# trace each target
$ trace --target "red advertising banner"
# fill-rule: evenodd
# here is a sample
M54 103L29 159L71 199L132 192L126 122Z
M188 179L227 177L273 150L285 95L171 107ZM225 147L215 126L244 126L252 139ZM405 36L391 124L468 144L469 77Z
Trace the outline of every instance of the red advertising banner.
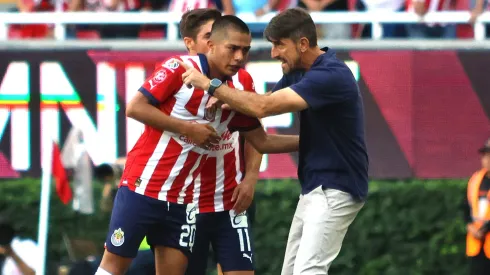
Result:
M337 55L348 64L357 80L363 96L366 116L366 137L370 160L370 176L374 178L451 178L466 177L479 167L477 149L490 135L490 96L487 66L490 62L490 52L482 51L339 51ZM147 75L152 72L155 63L175 54L185 53L146 51L142 52L101 50L91 51L82 50L48 51L33 50L29 51L0 51L0 177L39 176L42 139L51 138L59 139L61 146L72 126L83 131L85 144L94 164L110 162L127 153L141 133L142 125L125 117L124 110L127 102L137 90ZM282 74L279 64L271 60L267 51L252 52L246 68L253 76L258 93L264 92L271 88ZM263 178L296 178L296 154L291 154L265 155L261 169ZM286 134L298 134L299 124L295 114L284 114L264 119L264 123L268 131Z

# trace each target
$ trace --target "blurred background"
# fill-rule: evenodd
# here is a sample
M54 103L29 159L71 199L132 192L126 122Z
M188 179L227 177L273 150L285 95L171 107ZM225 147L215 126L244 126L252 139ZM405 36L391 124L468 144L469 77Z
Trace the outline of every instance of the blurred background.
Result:
M332 274L392 275L411 274L468 274L469 262L465 252L468 217L467 184L469 177L482 167L478 150L490 136L490 43L487 39L490 21L486 0L242 0L81 0L61 1L39 0L0 0L0 269L5 274L21 274L1 248L10 243L27 265L36 266L45 259L45 274L90 274L102 255L113 199L125 156L142 132L142 124L125 117L125 106L157 63L175 54L186 54L177 30L181 14L188 9L215 7L227 14L237 14L249 24L254 38L247 69L251 73L259 94L268 91L282 75L279 63L270 59L270 44L262 38L262 31L275 12L291 7L300 6L309 10L318 26L320 45L332 47L351 69L363 94L366 116L366 135L370 161L370 194L366 205L349 230L341 252L331 269ZM257 204L253 234L256 247L257 275L275 275L280 273L289 227L299 195L299 185L296 179L296 154L264 155L255 199ZM42 157L53 139L60 154L51 155L59 160L59 167L53 166L53 174L62 180L52 181L49 209L41 207ZM264 123L269 133L298 134L299 122L294 113L265 118ZM151 274L151 253L143 242L137 261L128 274ZM46 259L39 244L40 213L48 213Z

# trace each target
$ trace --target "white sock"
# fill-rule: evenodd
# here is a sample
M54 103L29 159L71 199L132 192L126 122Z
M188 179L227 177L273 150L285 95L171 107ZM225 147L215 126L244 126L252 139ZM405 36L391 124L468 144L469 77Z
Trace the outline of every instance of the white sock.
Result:
M95 274L96 275L112 275L112 274L106 271L100 267L99 266Z

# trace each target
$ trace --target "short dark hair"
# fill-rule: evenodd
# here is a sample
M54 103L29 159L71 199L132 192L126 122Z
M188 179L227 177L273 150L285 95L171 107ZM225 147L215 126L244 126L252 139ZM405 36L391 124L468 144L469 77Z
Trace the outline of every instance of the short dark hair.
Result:
M180 33L182 37L189 37L196 40L200 27L207 23L208 21L212 20L216 21L217 19L221 17L221 12L215 9L196 9L185 12L182 17L179 25Z
M113 177L115 174L113 167L109 164L102 164L100 165L95 167L94 172L94 177L99 180L103 180L107 177Z
M243 33L250 34L250 31L246 23L236 16L232 15L225 15L216 20L215 21L212 26L211 35L212 36L215 34L219 33L224 31L233 30Z
M279 41L281 39L290 39L297 43L300 38L304 37L308 39L311 47L317 46L317 35L315 23L308 12L301 8L290 8L274 16L264 31L264 38L271 42Z

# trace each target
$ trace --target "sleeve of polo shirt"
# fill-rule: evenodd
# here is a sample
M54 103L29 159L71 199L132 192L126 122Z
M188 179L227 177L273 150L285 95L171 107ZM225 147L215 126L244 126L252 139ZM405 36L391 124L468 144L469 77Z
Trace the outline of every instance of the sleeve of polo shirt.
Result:
M324 107L331 104L339 103L350 100L358 96L358 92L357 85L348 67L344 67L339 64L334 64L327 67L325 66L317 66L310 68L299 82L289 87L303 98L311 108L316 109Z

